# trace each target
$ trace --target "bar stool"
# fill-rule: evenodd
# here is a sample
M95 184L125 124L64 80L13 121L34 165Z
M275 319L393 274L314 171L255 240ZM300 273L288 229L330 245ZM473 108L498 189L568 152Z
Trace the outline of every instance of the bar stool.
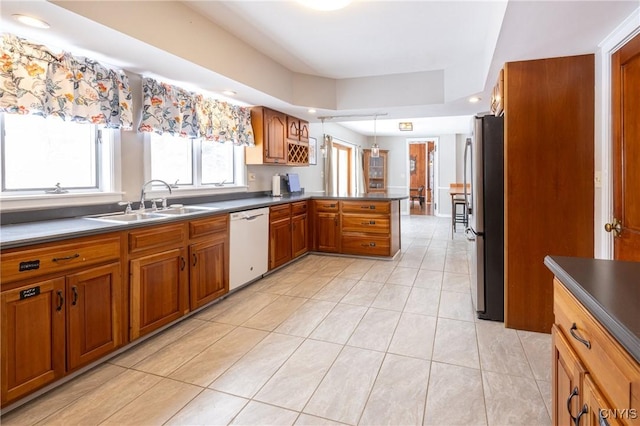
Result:
M467 228L468 222L466 203L464 198L456 197L452 197L452 239L453 237L453 233L455 233L457 224L463 224L463 230Z

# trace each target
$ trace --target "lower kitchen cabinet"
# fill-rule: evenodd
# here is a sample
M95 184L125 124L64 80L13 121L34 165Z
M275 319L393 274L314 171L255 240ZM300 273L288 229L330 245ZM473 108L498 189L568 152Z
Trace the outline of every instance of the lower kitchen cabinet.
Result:
M122 341L121 328L121 271L119 262L87 269L66 276L32 283L25 286L2 292L1 304L2 316L2 404L18 399L60 378L65 374L96 360L119 347Z
M292 230L291 233L291 243L292 257L295 258L307 252L309 248L309 222L307 212L307 204L305 201L303 205L303 213L296 214L295 203L294 204L292 212L291 225Z
M130 261L130 292L131 307L130 316L130 331L131 341L161 327L179 318L188 311L187 285L188 281L188 269L186 268L185 249L181 247L154 254L141 257Z
M314 200L314 249L323 252L338 253L340 250L340 217L338 201L332 200Z
M129 232L129 236L130 310L129 326L130 330L130 340L134 340L174 321L189 311L189 299L188 295L189 273L186 256L186 222L168 225L147 227Z
M553 425L591 426L608 425L640 425L640 366L626 351L564 286L559 280L554 279L554 310L555 322L552 328L553 348L552 403Z
M192 311L226 294L229 290L229 214L221 214L216 216L193 220L189 222L189 257L190 267L189 279L190 307Z
M270 213L269 218L270 222L269 231L269 269L272 270L286 263L292 259L291 206L290 204L284 204L270 207Z

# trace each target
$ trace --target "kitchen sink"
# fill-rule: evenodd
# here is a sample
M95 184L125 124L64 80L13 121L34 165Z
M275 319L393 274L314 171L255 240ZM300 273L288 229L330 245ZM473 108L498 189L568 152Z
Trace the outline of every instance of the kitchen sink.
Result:
M172 206L164 209L152 210L147 210L142 212L136 211L129 213L114 213L84 217L88 219L116 223L135 223L166 219L185 215L195 214L207 211L212 211L219 210L219 208L213 207L185 206Z
M117 223L134 223L165 219L168 216L159 215L154 212L134 212L130 213L115 213L96 216L89 216L84 218L89 219Z

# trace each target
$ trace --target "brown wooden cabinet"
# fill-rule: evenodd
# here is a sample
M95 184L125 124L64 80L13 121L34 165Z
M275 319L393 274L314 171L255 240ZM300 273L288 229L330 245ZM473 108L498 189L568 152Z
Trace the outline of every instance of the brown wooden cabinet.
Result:
M341 237L342 253L349 254L373 256L393 256L400 247L399 232L392 232L392 228L399 220L399 203L393 203L386 201L341 201L342 222L341 231Z
M292 257L295 258L305 253L309 250L309 232L308 207L308 201L301 201L299 202L292 203L291 210L291 223L292 227L291 236L291 243Z
M270 213L269 217L270 221L269 234L269 270L274 269L284 264L292 259L291 215L291 206L289 203L270 207Z
M189 311L188 287L189 271L187 265L185 244L186 240L185 224L180 223L171 225L150 227L129 232L129 249L132 254L130 261L130 339L134 340L175 320Z
M189 256L190 268L189 280L190 300L190 307L192 311L226 294L229 290L229 228L228 214L218 216L189 222L190 234Z
M107 236L91 237L21 249L10 250L2 253L2 290L0 303L2 336L1 341L1 402L3 406L53 382L67 374L96 360L119 347L123 343L122 310L122 291L120 254L120 234Z
M379 150L379 157L371 157L371 149L363 149L364 157L363 161L364 167L364 176L366 192L385 192L387 189L387 176L388 154L388 150Z
M335 200L314 200L314 249L318 251L325 252L336 253L340 252L340 223L339 202Z
M296 166L303 165L308 165L309 145L308 147L309 127L308 122L265 107L255 107L250 110L255 142L255 146L245 148L245 164L284 164Z
M552 328L553 350L552 400L553 404L553 425L559 425L594 426L603 424L616 425L640 425L640 366L629 354L565 287L559 280L555 279L553 283L555 323ZM607 421L602 424L601 418Z
M542 262L547 254L580 257L593 257L594 240L594 55L576 56L506 63L504 69L504 217L505 327L549 333L553 322L553 302L552 275Z

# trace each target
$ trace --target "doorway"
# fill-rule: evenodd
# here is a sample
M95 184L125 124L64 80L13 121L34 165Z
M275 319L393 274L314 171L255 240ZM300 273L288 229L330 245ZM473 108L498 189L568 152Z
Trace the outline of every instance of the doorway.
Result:
M614 260L640 261L640 199L638 195L637 182L640 182L640 125L637 118L640 113L640 102L637 95L637 89L640 85L640 34L636 34L618 50L611 57L612 104L613 192L613 218L605 229L613 235Z
M409 188L410 192L409 207L409 215L434 215L434 161L435 160L434 149L435 145L433 141L409 142Z

